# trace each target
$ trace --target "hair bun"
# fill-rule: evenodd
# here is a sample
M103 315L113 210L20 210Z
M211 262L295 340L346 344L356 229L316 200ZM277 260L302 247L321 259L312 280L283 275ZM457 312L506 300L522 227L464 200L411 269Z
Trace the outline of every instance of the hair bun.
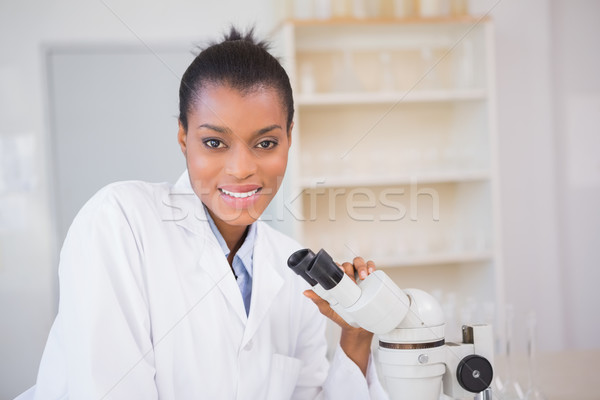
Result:
M260 41L256 39L255 34L255 28L253 27L250 28L244 33L236 28L235 26L231 25L228 33L223 36L222 43L228 42L241 41L247 42L255 45L265 50L270 51L270 44L266 41ZM218 42L213 42L212 45L219 44Z
M245 35L234 26L232 25L230 28L229 32L224 35L223 41L235 41L242 40L251 42L255 42L254 33L254 28L250 28Z

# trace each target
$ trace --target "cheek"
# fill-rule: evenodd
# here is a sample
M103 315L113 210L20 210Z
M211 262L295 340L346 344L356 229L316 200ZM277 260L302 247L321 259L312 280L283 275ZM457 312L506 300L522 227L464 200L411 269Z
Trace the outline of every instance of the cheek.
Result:
M282 180L286 169L287 163L287 153L276 156L278 157L273 157L263 164L263 169L264 173L268 175L269 180L276 182Z
M207 156L190 153L188 151L187 164L189 173L192 179L198 183L202 182L207 183L216 177L220 167L218 160Z

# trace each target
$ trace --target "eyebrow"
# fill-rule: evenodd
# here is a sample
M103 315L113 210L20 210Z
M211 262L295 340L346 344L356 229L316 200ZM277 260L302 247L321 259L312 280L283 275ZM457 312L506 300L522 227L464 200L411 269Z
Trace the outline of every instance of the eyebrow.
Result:
M221 133L231 134L233 132L228 128L219 126L206 123L198 126L197 129L205 128L208 129Z
M219 133L226 134L234 134L229 128L211 124L205 123L198 126L198 129L203 128L209 129ZM281 126L277 124L274 124L260 129L254 133L254 137L258 137L267 133L274 130L278 129L282 130Z

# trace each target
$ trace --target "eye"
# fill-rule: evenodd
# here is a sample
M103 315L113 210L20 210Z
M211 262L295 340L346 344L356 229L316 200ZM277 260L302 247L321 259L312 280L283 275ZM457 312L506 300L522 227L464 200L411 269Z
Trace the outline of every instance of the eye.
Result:
M212 148L220 148L225 147L224 143L220 140L212 138L210 139L208 139L204 140L204 143L207 147Z
M264 140L257 145L258 148L263 149L269 149L274 147L278 144L276 141L270 140Z

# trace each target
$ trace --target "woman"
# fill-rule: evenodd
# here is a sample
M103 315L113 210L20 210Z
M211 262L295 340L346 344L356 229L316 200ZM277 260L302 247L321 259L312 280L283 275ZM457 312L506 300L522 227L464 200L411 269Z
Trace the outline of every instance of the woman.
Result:
M188 67L181 81L178 141L188 168L175 185L125 182L109 185L97 193L81 210L70 228L60 256L60 307L44 352L36 386L29 391L38 399L310 399L319 397L337 399L386 397L378 382L370 358L371 333L348 326L312 291L304 291L307 285L286 266L286 260L300 245L257 220L277 192L286 168L293 123L293 100L289 79L277 60L269 54L264 43L256 43L251 32L244 36L233 28L223 42L205 48ZM325 322L318 310L342 326L341 341L330 367L326 359ZM358 258L341 266L349 275L367 276L375 267Z

